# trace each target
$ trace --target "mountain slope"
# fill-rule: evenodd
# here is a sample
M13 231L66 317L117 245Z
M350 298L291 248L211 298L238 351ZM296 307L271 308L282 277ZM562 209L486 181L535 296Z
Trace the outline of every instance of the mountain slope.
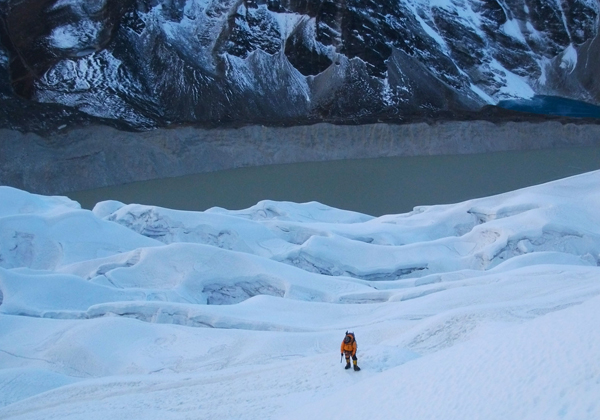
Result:
M161 0L156 2L103 0L91 3L78 0L3 0L0 4L0 91L6 100L15 96L36 102L66 105L93 116L123 121L135 128L162 126L174 123L293 123L313 121L359 121L366 118L403 118L449 111L459 115L508 98L525 98L538 94L562 96L599 104L598 79L593 65L598 55L598 2L594 0L557 1L553 0L445 0L358 1L352 0L263 0L257 1Z

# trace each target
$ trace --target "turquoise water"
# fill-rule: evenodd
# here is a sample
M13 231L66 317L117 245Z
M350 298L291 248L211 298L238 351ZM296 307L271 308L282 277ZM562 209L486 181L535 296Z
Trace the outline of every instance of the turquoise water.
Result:
M377 216L411 211L414 206L453 203L473 198L488 196L593 170L600 169L600 147L513 152L500 152L476 155L434 156L366 159L279 165L246 168L141 182L124 185L70 193L69 197L80 202L84 208L91 208L99 201L112 199L128 203L138 203L185 210L203 210L215 206L231 209L247 208L264 199L299 202L316 201L343 209L353 210Z
M538 95L530 99L525 99L501 101L497 106L523 112L529 112L538 114L564 116L578 118L600 118L600 107L584 102L564 98L549 96Z

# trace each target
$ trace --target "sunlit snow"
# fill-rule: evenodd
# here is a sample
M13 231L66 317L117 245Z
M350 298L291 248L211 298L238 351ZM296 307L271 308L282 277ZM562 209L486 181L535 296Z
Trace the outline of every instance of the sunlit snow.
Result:
M492 197L445 205L417 207L411 213L373 217L320 204L265 201L245 210L212 209L195 213L107 200L88 212L67 198L39 196L0 186L0 418L5 419L340 419L600 419L600 268L600 171ZM356 332L360 372L345 370L338 351L346 329Z

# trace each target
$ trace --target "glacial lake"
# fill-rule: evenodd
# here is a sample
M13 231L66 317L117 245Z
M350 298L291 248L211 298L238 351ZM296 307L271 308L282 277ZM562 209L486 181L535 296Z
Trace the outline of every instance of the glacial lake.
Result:
M497 194L594 170L600 169L600 147L577 148L489 153L468 155L399 157L318 162L252 167L140 182L65 194L90 210L99 201L116 200L126 203L139 203L176 209L201 211L215 206L231 209L247 208L262 200L303 202L316 201L335 207L375 215L405 213L420 205L447 204Z
M536 95L529 99L507 100L499 102L498 106L504 108L522 112L528 112L537 114L561 116L576 118L600 118L600 107L595 105L580 101L560 97L540 95Z

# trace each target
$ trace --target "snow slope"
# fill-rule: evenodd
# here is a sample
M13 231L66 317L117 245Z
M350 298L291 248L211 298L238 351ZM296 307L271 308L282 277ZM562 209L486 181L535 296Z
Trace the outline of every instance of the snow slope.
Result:
M104 201L88 212L66 198L39 196L0 186L0 419L301 419L390 419L600 419L600 331L600 269L600 175L598 171L497 196L449 205L418 207L409 213L376 218L315 203L261 202L249 209L236 211L215 208L199 213ZM361 372L345 371L337 351L347 328L356 332Z

